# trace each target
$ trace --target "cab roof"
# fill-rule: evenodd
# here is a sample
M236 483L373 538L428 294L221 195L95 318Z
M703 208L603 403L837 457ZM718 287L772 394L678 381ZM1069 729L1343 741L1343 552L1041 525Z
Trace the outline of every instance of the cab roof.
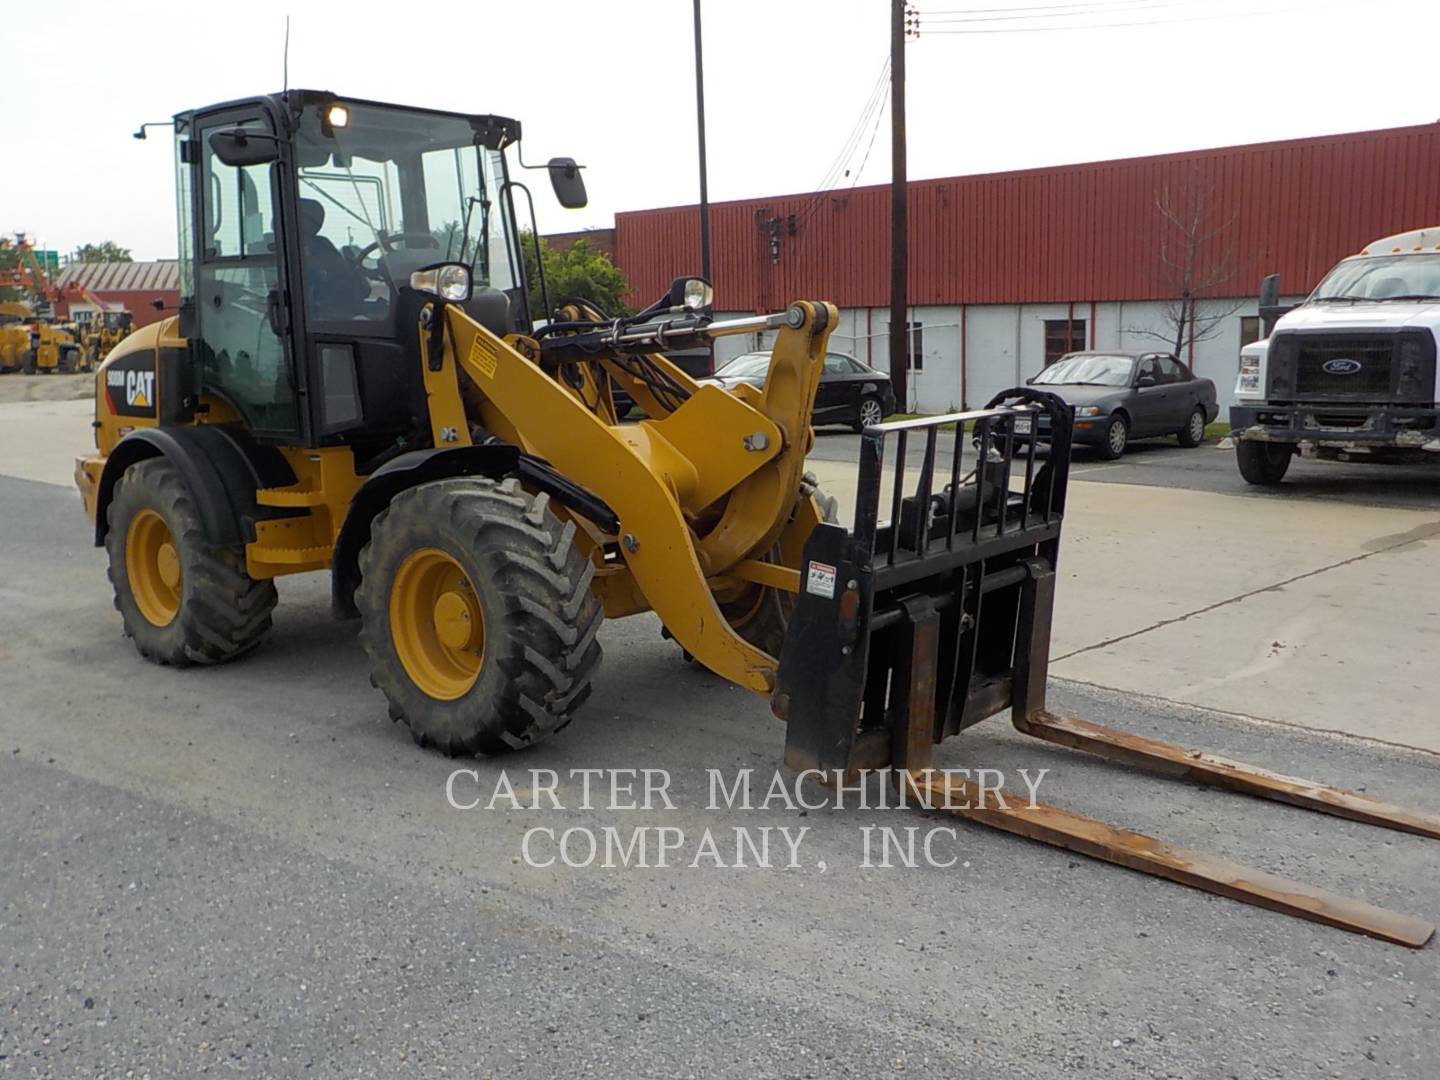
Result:
M1374 241L1359 252L1359 256L1373 256L1397 254L1411 254L1440 251L1440 225L1400 233Z

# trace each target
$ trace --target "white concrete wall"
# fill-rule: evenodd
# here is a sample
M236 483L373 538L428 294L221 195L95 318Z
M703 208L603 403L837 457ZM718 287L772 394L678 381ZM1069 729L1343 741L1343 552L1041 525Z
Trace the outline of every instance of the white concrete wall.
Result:
M1072 307L1062 304L968 305L962 310L966 341L961 349L962 308L958 305L913 307L910 320L922 324L923 365L909 374L909 401L900 406L905 411L934 413L981 407L998 391L1023 383L1044 367L1044 321L1065 319ZM1146 301L1096 303L1092 322L1090 302L1076 301L1072 318L1086 323L1086 346L1099 349L1168 350L1169 344L1146 330L1165 333L1165 303ZM1197 374L1215 381L1223 421L1231 404L1240 348L1241 317L1257 315L1257 300L1246 300L1224 317L1215 332L1181 357ZM831 338L831 347L883 371L889 371L889 308L842 309L839 323ZM716 346L717 365L740 353L770 346L774 334L750 335L721 339ZM1233 301L1204 301L1200 310L1224 312L1235 306ZM963 353L966 367L963 380L960 368ZM1297 304L1302 296L1283 301Z

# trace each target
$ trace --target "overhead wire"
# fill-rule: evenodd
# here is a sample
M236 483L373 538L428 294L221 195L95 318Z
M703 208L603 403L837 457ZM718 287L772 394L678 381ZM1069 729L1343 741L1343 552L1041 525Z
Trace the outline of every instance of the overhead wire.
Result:
M920 36L946 36L1065 32L1069 31L1175 25L1189 23L1254 18L1310 10L1313 5L1293 6L1255 10L1239 10L1165 18L1116 22L1065 22L1042 26L986 26L978 27L947 25L940 29L927 28L922 20L919 30ZM1123 14L1118 11L1107 14ZM982 20L960 20L977 22Z
M797 214L796 225L797 229L811 219L823 203L825 196L847 175L867 129L872 129L871 142L874 137L872 124L876 126L889 95L890 59L888 54L857 119L840 150L811 196Z

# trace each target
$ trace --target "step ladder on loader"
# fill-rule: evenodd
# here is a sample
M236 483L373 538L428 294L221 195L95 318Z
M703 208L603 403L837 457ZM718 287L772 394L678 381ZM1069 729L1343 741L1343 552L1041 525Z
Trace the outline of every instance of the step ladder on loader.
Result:
M877 425L863 431L854 529L819 524L806 543L799 596L786 639L771 707L787 722L785 764L852 781L868 770L892 769L922 805L1089 856L1284 913L1414 948L1423 947L1435 933L1432 924L1079 815L974 784L933 768L934 744L1008 709L1014 726L1023 734L1157 772L1440 840L1440 815L1408 810L1340 789L1051 713L1045 696L1057 557L1065 506L1072 430L1072 410L1052 394L1023 388L1005 391L982 410ZM879 522L888 440L895 440L888 523ZM953 424L956 432L947 475L937 475L940 430ZM905 487L910 439L925 439L915 487ZM1048 420L1050 449L1037 461L1036 444Z

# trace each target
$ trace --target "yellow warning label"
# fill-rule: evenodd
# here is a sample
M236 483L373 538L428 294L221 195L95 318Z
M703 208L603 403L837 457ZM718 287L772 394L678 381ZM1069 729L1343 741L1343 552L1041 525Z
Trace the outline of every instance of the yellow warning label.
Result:
M494 378L497 366L497 355L478 334L472 344L469 356L469 362L487 378Z

